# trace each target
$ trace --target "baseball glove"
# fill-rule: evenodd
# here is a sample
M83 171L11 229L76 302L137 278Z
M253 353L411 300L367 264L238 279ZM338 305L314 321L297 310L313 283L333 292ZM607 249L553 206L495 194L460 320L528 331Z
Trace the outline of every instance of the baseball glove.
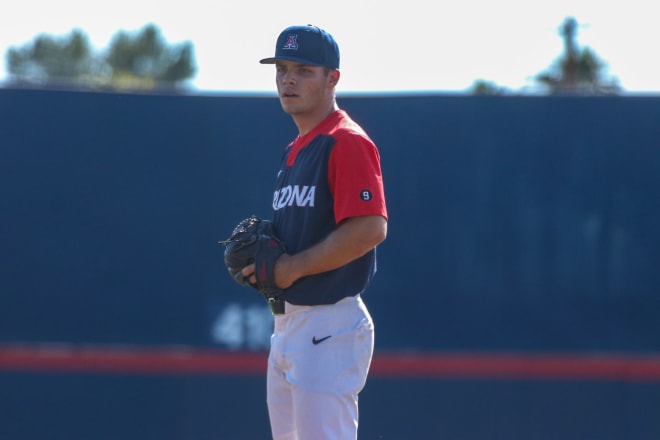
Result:
M230 237L226 240L219 242L225 246L224 261L232 278L239 284L257 289L261 295L268 299L278 296L282 291L275 283L274 276L275 261L287 250L284 243L276 236L272 222L253 215L249 218L242 220L234 229ZM249 282L241 273L242 269L255 262L255 271L256 285Z

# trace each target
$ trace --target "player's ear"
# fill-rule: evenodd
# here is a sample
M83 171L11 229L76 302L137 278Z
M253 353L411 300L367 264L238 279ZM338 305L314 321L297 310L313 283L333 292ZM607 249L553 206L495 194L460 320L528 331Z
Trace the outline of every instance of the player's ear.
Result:
M340 77L340 71L335 69L330 71L328 75L328 79L329 83L333 86L336 86L339 81Z

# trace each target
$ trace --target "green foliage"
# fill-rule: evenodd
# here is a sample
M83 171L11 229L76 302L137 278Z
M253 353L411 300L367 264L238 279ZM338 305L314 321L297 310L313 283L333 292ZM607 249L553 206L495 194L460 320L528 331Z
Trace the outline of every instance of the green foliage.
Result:
M560 34L564 39L565 52L552 66L548 71L538 74L535 78L537 82L545 86L550 94L574 94L591 95L614 94L619 93L619 87L616 80L608 77L605 73L607 66L596 54L591 48L579 48L576 42L576 38L578 23L574 18L568 17L560 28Z
M8 71L17 82L42 84L72 81L83 81L98 68L98 61L94 55L87 36L81 30L73 30L70 35L60 38L47 35L41 35L36 38L33 43L20 48L10 48L7 53Z
M184 80L193 75L195 71L191 46L189 42L179 46L168 46L157 28L153 25L147 25L138 35L132 36L125 31L120 32L114 37L106 60L115 75L131 75L137 78L152 79L158 82L176 82Z
M34 41L19 48L10 48L6 55L10 80L17 84L26 84L46 87L55 86L97 87L119 89L172 89L194 76L196 69L192 45L189 41L178 45L168 45L157 26L150 24L134 34L121 30L114 36L108 49L100 53L94 52L86 35L81 30L73 30L70 35L59 38L44 34L38 36Z
M481 79L474 82L471 88L471 93L475 95L492 95L490 96L498 95L502 95L506 93L506 90L495 83L491 81Z
M576 43L576 38L578 23L574 18L568 16L558 31L564 39L564 54L556 60L547 71L537 74L534 78L535 82L542 86L544 92L550 94L611 95L621 92L617 81L606 74L607 64L599 58L593 50L587 47L579 48ZM509 94L507 90L490 81L479 79L474 82L470 89L470 93L477 95L500 95Z

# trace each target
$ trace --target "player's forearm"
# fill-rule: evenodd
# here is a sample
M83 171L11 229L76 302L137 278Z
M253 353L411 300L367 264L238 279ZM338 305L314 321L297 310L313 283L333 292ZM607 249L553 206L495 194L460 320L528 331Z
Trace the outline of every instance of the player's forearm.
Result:
M384 240L387 234L387 222L382 216L365 216L350 218L345 221L325 239L314 246L294 255L281 256L283 268L278 273L282 279L282 284L289 285L299 278L332 270L339 268L362 256Z

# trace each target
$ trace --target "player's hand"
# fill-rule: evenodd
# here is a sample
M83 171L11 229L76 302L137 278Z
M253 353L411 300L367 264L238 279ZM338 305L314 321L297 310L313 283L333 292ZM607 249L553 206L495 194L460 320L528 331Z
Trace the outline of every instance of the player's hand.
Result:
M292 264L293 260L292 256L286 253L283 253L276 262L274 270L275 279L279 288L285 289L291 286L299 277L290 269Z
M291 286L297 279L288 268L291 261L291 255L284 253L276 260L274 269L275 283L280 289L285 289ZM256 279L255 272L256 268L254 263L243 268L241 272L243 277L252 285L256 285L257 280Z
M254 286L256 286L256 282L257 282L255 274L255 265L253 262L252 264L245 266L241 271L241 273L244 279L249 283Z

